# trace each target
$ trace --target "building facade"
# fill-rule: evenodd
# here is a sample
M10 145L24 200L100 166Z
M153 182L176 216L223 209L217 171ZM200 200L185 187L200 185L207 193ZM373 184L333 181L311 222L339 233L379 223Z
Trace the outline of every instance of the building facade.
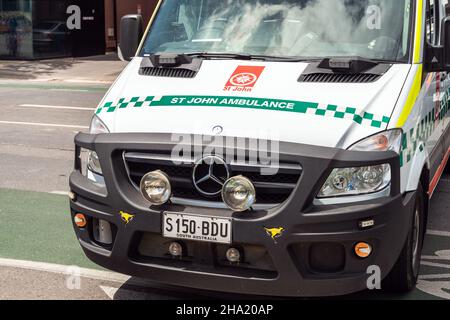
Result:
M114 51L117 47L120 21L121 17L127 14L141 14L147 24L157 3L157 0L12 0L0 0L0 59L40 59L62 57L76 57L103 54L107 51Z

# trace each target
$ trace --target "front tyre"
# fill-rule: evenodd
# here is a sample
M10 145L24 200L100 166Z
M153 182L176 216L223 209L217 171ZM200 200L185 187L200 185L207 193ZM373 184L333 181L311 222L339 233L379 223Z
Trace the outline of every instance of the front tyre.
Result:
M411 227L404 247L397 262L390 273L383 282L383 288L390 292L405 293L410 291L415 288L419 276L421 255L422 251L425 232L425 206L424 208L425 203L423 187L420 185L417 191L415 208L412 217Z

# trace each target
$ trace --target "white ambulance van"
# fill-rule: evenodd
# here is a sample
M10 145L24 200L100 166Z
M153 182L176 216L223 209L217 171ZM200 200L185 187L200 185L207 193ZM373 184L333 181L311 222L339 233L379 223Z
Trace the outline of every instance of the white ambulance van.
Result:
M76 135L75 169L70 178L72 218L76 235L86 255L97 264L115 271L173 285L217 291L276 296L323 296L342 295L366 289L369 285L399 292L412 291L417 281L430 201L450 156L449 95L450 45L450 19L445 15L447 0L160 0L146 32L138 15L122 18L120 52L123 58L131 61L98 106L89 132Z

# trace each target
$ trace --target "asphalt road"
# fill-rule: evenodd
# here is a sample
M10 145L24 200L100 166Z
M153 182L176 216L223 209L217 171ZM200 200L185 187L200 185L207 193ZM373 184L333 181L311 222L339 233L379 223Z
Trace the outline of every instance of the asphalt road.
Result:
M243 298L237 295L229 295L163 286L103 270L86 259L75 238L68 213L68 202L65 194L68 190L68 177L73 167L73 136L80 131L86 131L95 107L105 92L107 87L60 86L56 85L0 83L0 284L0 299L182 299ZM432 211L422 264L422 275L417 290L409 295L397 296L388 296L381 292L366 292L355 294L350 298L437 299L450 299L450 176L446 175L442 180L432 201Z

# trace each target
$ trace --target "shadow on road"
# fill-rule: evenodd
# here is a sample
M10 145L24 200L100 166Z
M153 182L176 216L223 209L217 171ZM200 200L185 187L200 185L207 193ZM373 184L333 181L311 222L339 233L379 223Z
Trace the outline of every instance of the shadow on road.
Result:
M0 80L29 80L60 81L76 79L91 80L97 81L104 80L111 82L116 78L126 65L126 63L119 60L117 54L110 54L79 58L65 58L31 61L20 61L12 60L0 61Z
M36 79L43 76L47 76L52 74L58 71L62 71L70 69L76 64L81 62L74 59L56 59L54 60L28 61L4 61L0 62L0 79L14 79L25 80Z

